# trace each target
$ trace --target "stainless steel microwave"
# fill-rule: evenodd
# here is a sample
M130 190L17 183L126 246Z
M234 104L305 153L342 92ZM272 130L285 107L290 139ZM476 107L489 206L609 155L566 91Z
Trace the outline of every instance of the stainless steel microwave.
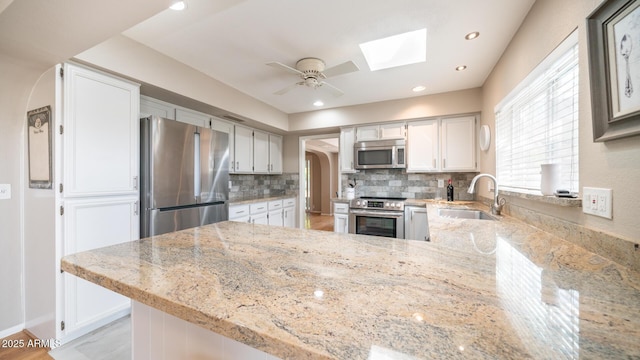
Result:
M402 139L396 140L380 140L356 142L354 146L354 161L356 169L394 168L406 168L406 161L405 148L406 140Z

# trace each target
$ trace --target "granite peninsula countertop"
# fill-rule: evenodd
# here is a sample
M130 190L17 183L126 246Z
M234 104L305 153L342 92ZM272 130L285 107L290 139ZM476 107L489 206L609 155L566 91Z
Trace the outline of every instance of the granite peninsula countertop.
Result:
M135 300L284 359L554 359L569 358L610 359L640 357L640 274L585 250L564 240L507 216L500 216L497 221L449 219L437 216L438 207L461 206L488 210L479 203L453 204L426 202L432 242L413 241L231 222L224 222L71 255L62 258L63 270L122 294Z

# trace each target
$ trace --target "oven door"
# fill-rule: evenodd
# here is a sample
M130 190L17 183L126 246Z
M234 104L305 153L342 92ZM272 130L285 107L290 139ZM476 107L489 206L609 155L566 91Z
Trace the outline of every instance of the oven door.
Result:
M379 236L404 239L404 212L386 211L376 211L355 209L351 209L349 216L349 233L356 234Z

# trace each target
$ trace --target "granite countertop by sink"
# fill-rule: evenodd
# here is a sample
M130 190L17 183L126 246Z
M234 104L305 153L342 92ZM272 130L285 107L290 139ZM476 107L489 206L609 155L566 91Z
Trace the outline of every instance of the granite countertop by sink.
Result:
M62 269L143 303L284 359L481 359L640 358L640 274L508 216L499 216L497 221L450 219L437 216L438 207L461 206L488 210L480 204L454 204L426 202L432 242L405 240L231 222L224 222L67 256L62 259Z

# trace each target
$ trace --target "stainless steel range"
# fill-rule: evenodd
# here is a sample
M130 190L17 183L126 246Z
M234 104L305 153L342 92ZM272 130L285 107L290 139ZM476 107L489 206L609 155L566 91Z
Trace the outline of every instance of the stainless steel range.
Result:
M404 202L407 198L383 197L361 197L350 201L349 226L349 233L397 238L404 239Z

